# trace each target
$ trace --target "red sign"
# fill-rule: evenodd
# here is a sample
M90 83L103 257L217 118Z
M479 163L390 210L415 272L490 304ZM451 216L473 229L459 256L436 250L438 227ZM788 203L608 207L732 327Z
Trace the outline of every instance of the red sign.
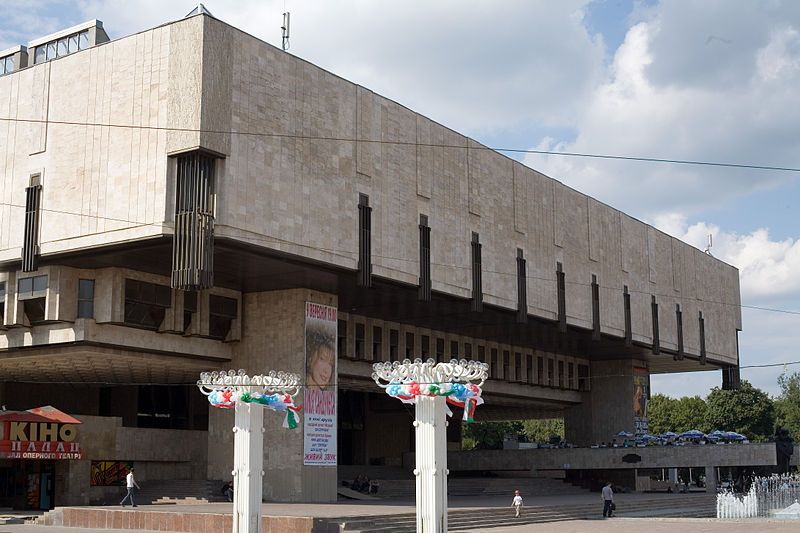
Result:
M47 460L82 459L83 453L77 440L77 426L80 421L50 406L24 411L8 411L0 412L0 458L12 459Z

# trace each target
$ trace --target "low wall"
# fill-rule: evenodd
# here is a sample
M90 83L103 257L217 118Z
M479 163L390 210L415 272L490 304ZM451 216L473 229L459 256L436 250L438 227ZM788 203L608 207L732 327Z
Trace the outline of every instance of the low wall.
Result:
M667 446L636 448L577 448L498 450L477 450L453 452L448 453L448 468L452 471L500 471L541 470L654 468L723 466L768 466L777 464L775 444L771 443L754 443L750 444ZM415 457L413 453L406 453L403 458L403 465L414 467ZM796 446L791 464L797 465L800 458L800 446Z

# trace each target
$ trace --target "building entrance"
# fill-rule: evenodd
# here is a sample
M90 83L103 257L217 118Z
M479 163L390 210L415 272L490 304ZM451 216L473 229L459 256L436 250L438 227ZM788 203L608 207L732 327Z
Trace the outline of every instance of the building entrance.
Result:
M9 507L19 510L48 510L55 507L55 461L1 460L0 465L0 507Z

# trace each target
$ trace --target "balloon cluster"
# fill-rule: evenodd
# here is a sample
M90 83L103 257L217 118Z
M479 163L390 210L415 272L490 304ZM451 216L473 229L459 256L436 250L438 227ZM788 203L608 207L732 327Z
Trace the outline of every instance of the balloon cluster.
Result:
M469 423L473 421L475 407L484 403L481 395L482 391L479 385L474 384L450 383L425 383L421 384L414 381L402 383L398 380L392 380L385 389L387 394L409 404L415 404L418 398L425 396L430 397L445 396L448 403L464 408L464 420Z
M298 415L303 406L295 406L291 395L287 393L263 394L256 392L237 391L229 389L213 390L207 397L209 402L212 406L223 408L234 408L237 402L246 403L252 403L262 405L272 410L282 412L286 412L286 417L282 426L292 429L296 428L298 424Z

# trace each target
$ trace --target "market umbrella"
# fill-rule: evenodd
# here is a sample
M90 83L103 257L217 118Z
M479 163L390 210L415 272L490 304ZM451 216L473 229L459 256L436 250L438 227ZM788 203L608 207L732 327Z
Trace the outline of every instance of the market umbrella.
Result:
M684 439L699 439L705 437L704 433L696 429L692 429L682 433L679 436L679 438Z
M628 438L633 437L633 434L629 432L623 430L616 434L616 437Z
M734 441L742 441L747 440L747 437L743 435L736 432L726 432L725 437L726 439Z
M667 431L669 432L662 433L661 436L663 438L668 439L672 439L676 437L678 435L677 434L671 431Z

